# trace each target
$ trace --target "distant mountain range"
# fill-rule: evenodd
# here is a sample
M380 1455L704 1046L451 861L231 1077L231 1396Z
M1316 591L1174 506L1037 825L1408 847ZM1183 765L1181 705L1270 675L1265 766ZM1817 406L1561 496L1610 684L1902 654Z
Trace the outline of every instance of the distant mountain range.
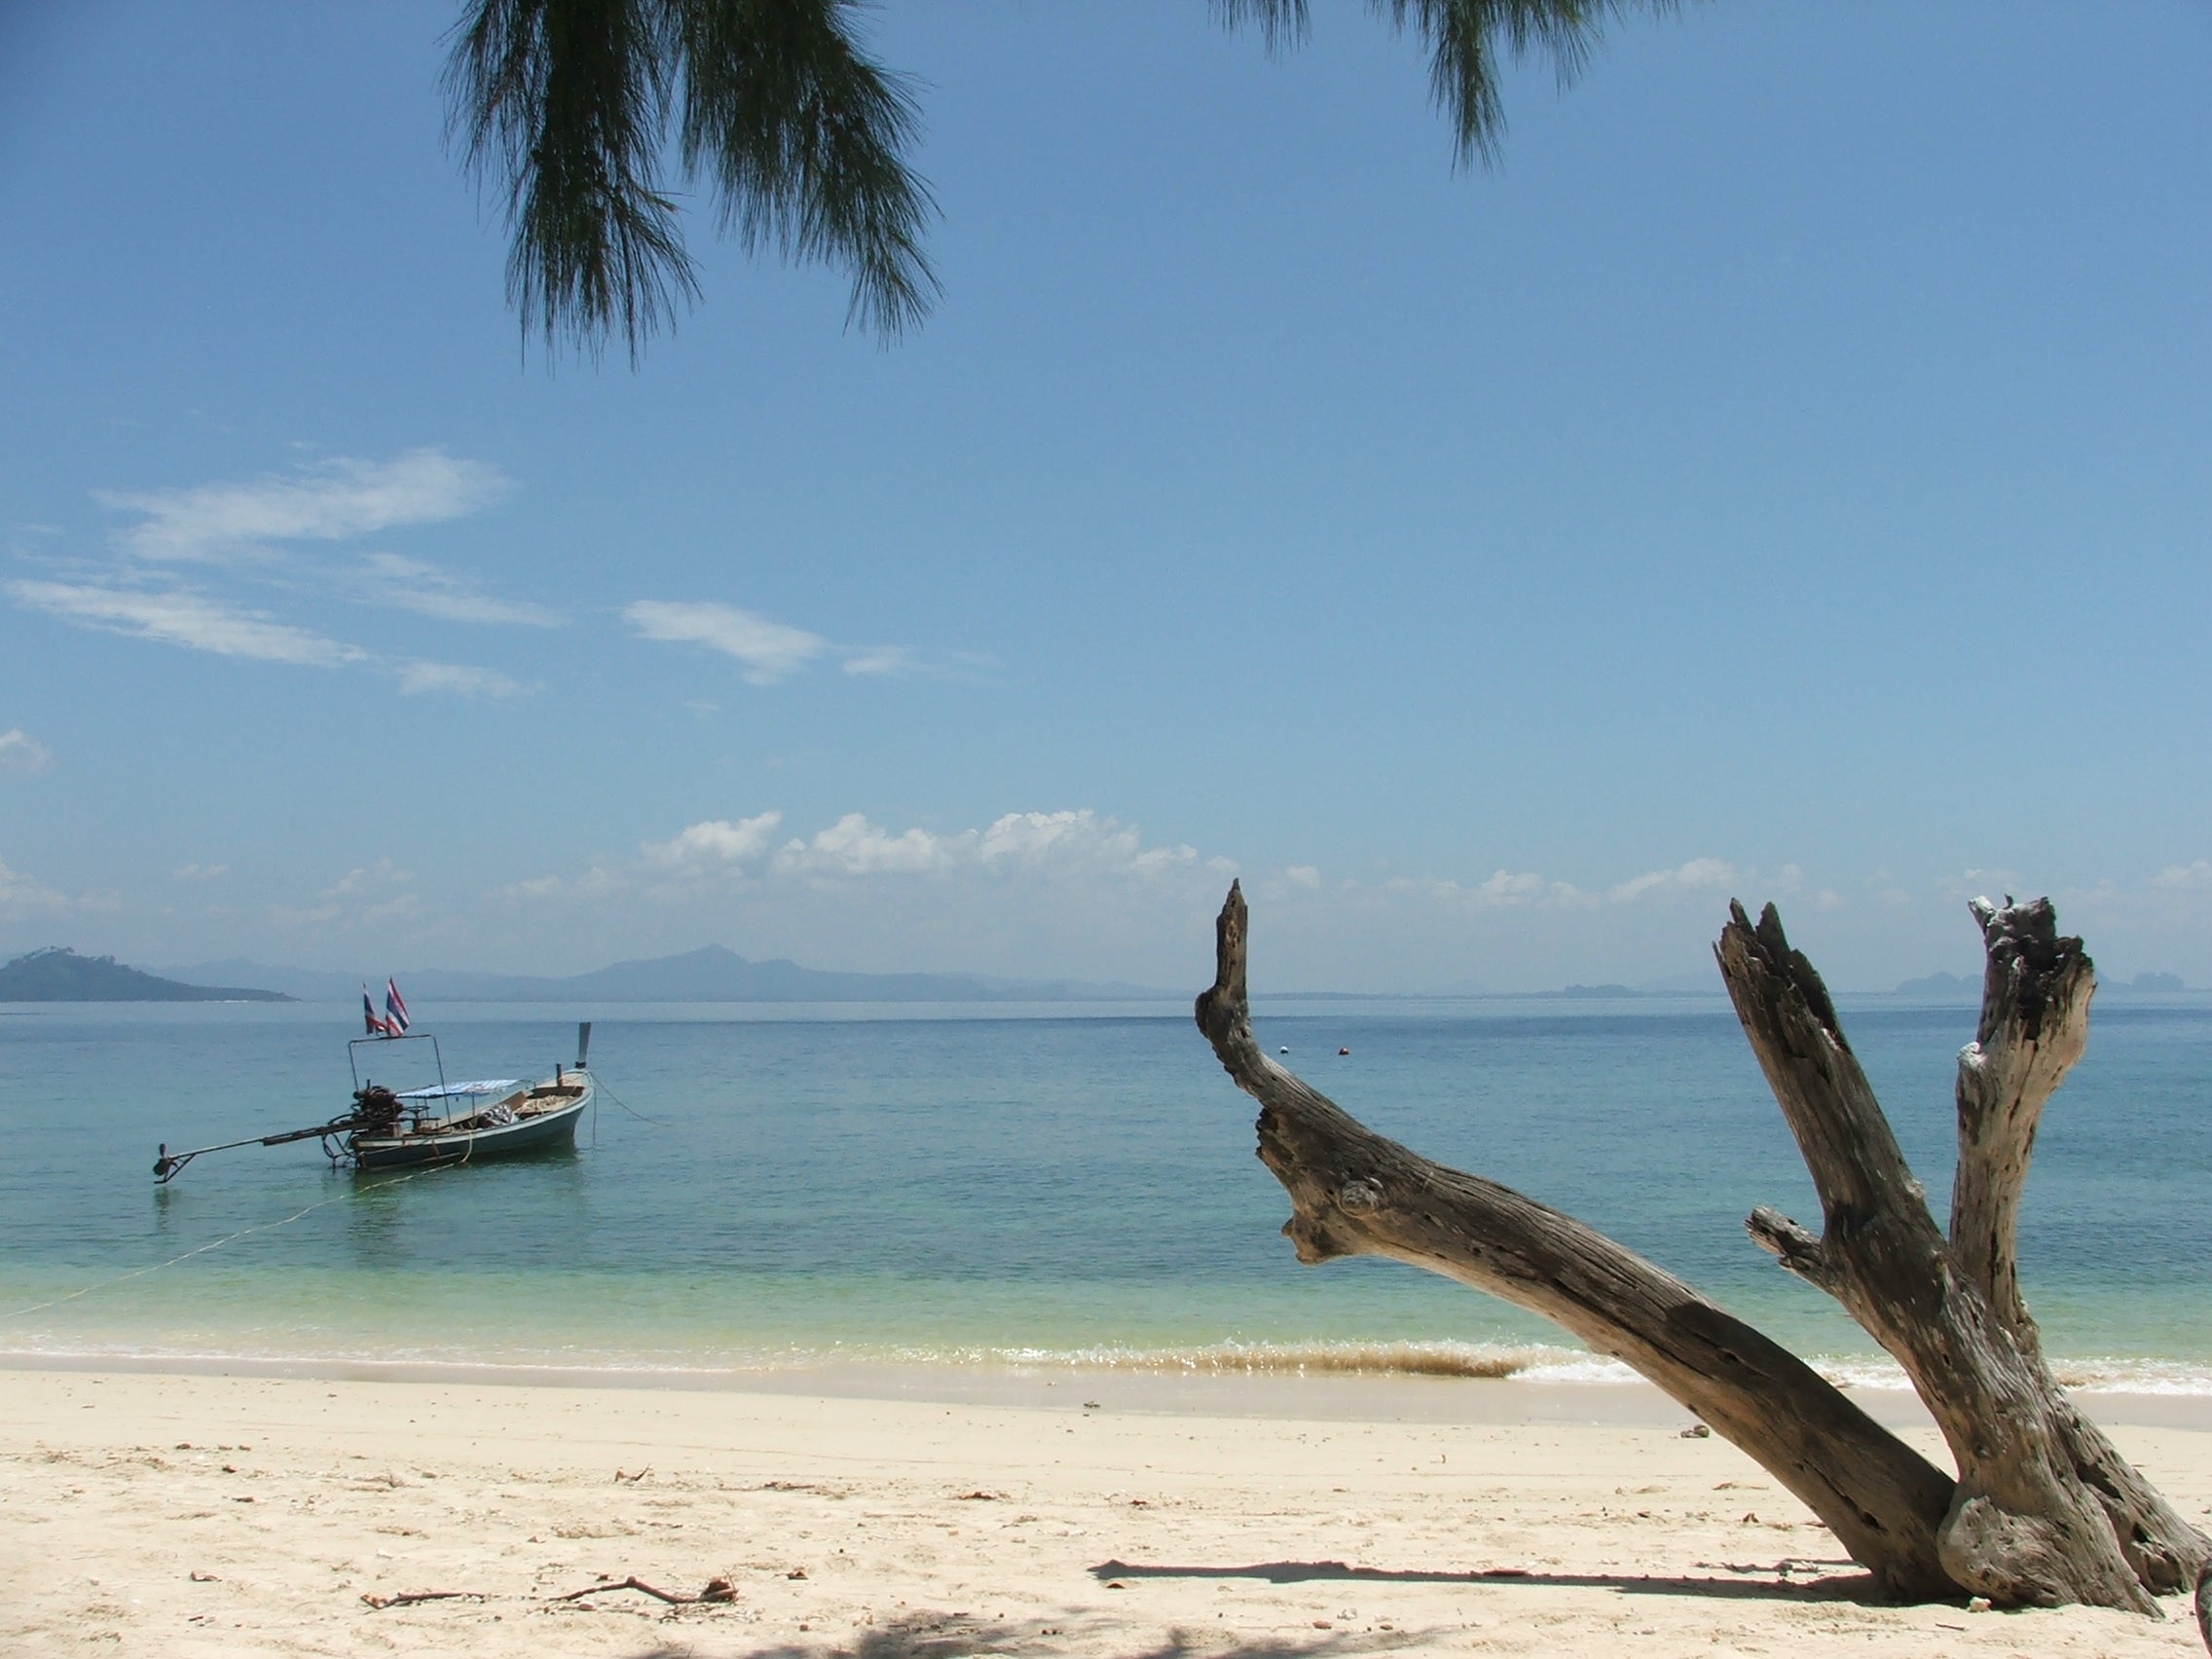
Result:
M1184 993L1125 983L1072 979L1031 980L973 975L855 973L808 969L784 958L754 962L717 944L677 955L622 962L571 977L546 977L417 969L397 976L410 999L424 1001L590 1004L735 1002L742 1003L972 1003L1179 1000ZM146 972L55 945L0 965L0 1002L71 1001L349 1001L360 993L358 975L280 967L236 958ZM1938 973L1903 981L1894 994L1922 1001L1975 1004L1981 995L1980 978ZM1675 985L1635 987L1610 983L1502 995L1509 1000L1612 1000L1669 993ZM2177 993L2187 988L2177 975L2145 973L2103 986L2109 995ZM1255 1001L1304 1000L1323 996L1368 1000L1350 993L1262 993Z
M1979 1005L1983 988L1982 978L1941 972L1900 982L1894 994L1932 1002L1965 1002ZM2160 972L2138 973L2132 980L2099 980L2099 988L2105 995L2166 994L2183 992L2190 989L2179 976Z
M209 982L186 982L146 973L118 963L112 956L86 957L62 946L41 948L0 966L0 1002L204 1002L227 1001L282 1002L296 1000L282 992Z
M977 976L920 974L887 975L813 970L784 959L753 962L718 944L676 955L622 963L566 977L416 969L396 976L411 1002L498 1002L605 1004L634 1002L970 1002L1150 1000L1172 994L1137 985L1072 980L1036 981ZM279 987L298 1001L339 1001L359 996L360 976L276 967L238 958L163 970L173 979L196 985L248 981Z

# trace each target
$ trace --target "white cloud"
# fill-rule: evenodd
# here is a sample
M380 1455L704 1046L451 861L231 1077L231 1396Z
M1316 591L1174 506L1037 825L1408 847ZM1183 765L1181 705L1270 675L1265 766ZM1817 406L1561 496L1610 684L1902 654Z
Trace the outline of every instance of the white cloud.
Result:
M1084 809L1005 814L984 829L939 834L914 827L895 835L855 812L809 838L791 840L775 854L774 870L787 875L845 877L929 873L967 867L1001 873L1045 869L1147 877L1198 865L1198 854L1188 845L1145 847L1136 830Z
M1516 872L1501 868L1480 883L1470 887L1454 879L1399 877L1382 884L1387 892L1418 897L1436 904L1480 909L1514 908L1532 905L1582 907L1598 903L1595 897L1567 882L1550 879L1536 872Z
M509 697L520 691L522 687L509 677L496 670L476 666L418 661L402 664L399 673L401 694L448 693L468 696Z
M644 844L642 851L647 864L666 869L699 871L741 866L757 861L768 851L783 815L775 810L738 821L705 821L688 826L667 841Z
M2212 889L2212 862L2200 859L2186 865L2169 866L2153 878L2152 887L2169 891L2198 891Z
M18 727L0 733L0 773L34 774L45 771L52 763L52 753L42 744Z
M63 895L28 876L13 870L0 860L0 915L25 915L33 911L56 911L67 907L67 901Z
M2035 885L2016 870L2001 867L1970 867L1947 879L1937 890L1950 899L1966 901L1992 895L2009 896L2029 890Z
M985 828L939 833L915 826L894 834L860 813L848 813L816 833L773 844L784 815L773 810L736 821L713 820L691 824L667 840L642 844L643 863L650 868L683 874L739 871L769 877L813 879L924 875L964 869L1001 875L1039 870L1098 873L1140 879L1199 866L1198 854L1190 846L1146 847L1137 831L1087 809L1005 814ZM1217 860L1206 867L1216 873L1234 873L1235 866Z
M298 906L273 905L269 915L279 925L289 927L350 926L414 917L422 912L422 901L411 889L414 872L399 866L387 856L371 864L351 868L317 895L315 903Z
M947 868L957 861L963 840L972 846L977 832L970 830L960 836L942 837L914 827L895 836L869 822L864 815L851 812L808 840L793 839L775 855L775 868L781 873L854 876L893 873L919 873Z
M2108 908L2118 903L2123 903L2129 898L2111 877L2103 877L2087 887L2074 886L2047 895L2062 912L2083 908L2101 909Z
M977 850L980 861L987 864L1016 862L1033 865L1075 859L1102 863L1155 866L1162 862L1181 862L1197 857L1192 848L1143 850L1136 830L1100 819L1088 810L1002 815L982 833Z
M299 567L253 570L280 558L278 544L301 540L339 540L389 528L446 520L475 511L504 494L508 483L496 468L424 448L385 462L340 459L290 476L167 492L112 494L100 498L141 516L115 538L126 557L117 572L103 577L9 582L4 589L16 602L84 626L232 656L317 667L369 663L393 669L404 691L507 696L523 688L496 670L429 662L397 662L239 602L152 576L138 561L233 567L241 579L289 590L300 586ZM377 552L348 571L314 566L316 590L450 621L552 627L564 620L545 607L486 595L473 580L398 553Z
M141 559L160 561L219 561L265 551L268 543L297 539L340 540L405 525L439 522L474 513L504 496L508 482L495 466L421 448L385 462L338 458L294 477L267 477L247 483L207 485L177 491L105 494L104 503L138 513L143 518L117 537L126 551Z
M816 634L719 602L670 602L643 600L630 604L622 614L640 636L654 641L700 644L722 652L746 665L745 679L763 686L782 681L830 649L830 642Z
M353 867L319 895L325 899L355 897L386 887L403 887L413 881L413 872L397 866L390 858L381 858L372 866Z
M1318 890L1321 880L1319 868L1311 866L1291 866L1283 871L1284 878L1291 886L1309 891Z
M230 866L226 864L202 865L197 863L190 863L178 867L173 873L176 880L188 882L202 882L217 880L229 873Z
M565 626L565 618L543 606L487 595L473 582L424 561L389 552L377 552L365 557L358 593L367 602L446 621L498 625L551 628Z
M1474 890L1478 897L1505 903L1530 902L1545 898L1564 899L1576 891L1565 883L1549 882L1536 872L1513 872L1500 868Z
M843 673L855 676L883 676L918 672L921 666L910 649L903 646L865 647L849 657L842 663Z
M581 876L567 880L558 875L548 875L521 880L493 890L491 897L510 901L543 902L562 898L584 901L601 900L630 891L629 877L596 864Z
M1716 858L1698 858L1673 868L1646 872L1598 893L1537 872L1499 868L1479 884L1468 886L1455 879L1400 877L1382 884L1383 891L1419 898L1433 903L1477 909L1497 909L1542 906L1552 908L1584 909L1607 903L1625 905L1679 894L1719 892L1735 884L1756 882L1757 875ZM1790 892L1802 889L1803 871L1793 865L1782 866L1778 891Z
M85 626L227 655L308 666L330 667L368 660L368 654L359 648L219 601L181 591L161 592L46 581L13 581L6 586L17 602Z
M1728 862L1714 858L1697 858L1674 868L1648 872L1619 884L1609 890L1606 897L1615 903L1633 903L1650 895L1664 896L1685 892L1711 892L1728 887L1739 879L1739 871ZM1802 876L1793 866L1786 866L1794 873L1794 879L1786 881L1786 888L1795 886Z

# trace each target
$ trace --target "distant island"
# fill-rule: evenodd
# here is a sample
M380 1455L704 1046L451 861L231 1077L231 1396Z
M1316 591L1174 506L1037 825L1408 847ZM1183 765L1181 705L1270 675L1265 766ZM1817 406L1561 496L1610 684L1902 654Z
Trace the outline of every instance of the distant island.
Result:
M87 957L65 947L51 946L27 953L0 966L0 1002L289 1002L297 999L279 991L184 982L123 966L112 956Z
M741 1003L975 1003L1150 1000L1182 995L1135 985L1068 979L1039 981L968 975L854 973L804 968L787 959L752 961L719 944L674 955L623 962L569 977L521 976L434 969L401 970L396 976L410 1002L497 1002L579 1004L736 1002ZM213 984L250 978L280 987L297 1000L337 1001L358 997L363 975L274 967L236 958L163 970L186 984ZM371 984L382 983L384 971L365 975Z

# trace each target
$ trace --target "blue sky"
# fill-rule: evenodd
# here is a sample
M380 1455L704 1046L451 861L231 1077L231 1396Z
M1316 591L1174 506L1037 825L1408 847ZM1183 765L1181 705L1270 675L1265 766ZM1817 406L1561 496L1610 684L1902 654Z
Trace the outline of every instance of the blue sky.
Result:
M2212 978L2212 116L2200 94L2212 18L2197 6L1714 4L1623 28L1564 95L1541 65L1514 75L1503 166L1456 175L1417 50L1350 5L1318 4L1313 42L1283 59L1211 26L1199 2L977 4L879 12L878 53L922 79L942 307L892 350L846 330L841 277L748 261L693 217L705 300L642 363L545 367L503 304L503 232L444 151L437 77L451 4L13 7L0 30L0 954L58 940L156 964L233 954L375 974L413 964L564 971L712 941L820 965L1196 981L1230 870L1254 897L1261 983L1404 990L1699 975L1728 897L1778 901L1798 940L1846 987L1977 962L1966 895L2048 891L2109 970Z

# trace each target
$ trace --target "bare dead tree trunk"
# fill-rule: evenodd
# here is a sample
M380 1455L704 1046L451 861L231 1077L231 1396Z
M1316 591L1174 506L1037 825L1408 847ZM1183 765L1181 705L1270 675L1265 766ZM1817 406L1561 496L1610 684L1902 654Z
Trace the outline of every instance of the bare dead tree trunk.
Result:
M1246 992L1246 904L1235 885L1217 923L1217 981L1197 1003L1197 1019L1231 1077L1260 1103L1259 1155L1290 1194L1295 1211L1283 1230L1309 1265L1346 1255L1385 1255L1457 1279L1561 1323L1597 1351L1621 1358L1758 1460L1824 1520L1889 1596L1925 1600L1958 1593L1940 1562L1936 1534L1950 1507L1953 1483L1798 1359L1663 1271L1586 1226L1500 1185L1436 1164L1369 1130L1264 1053L1251 1034Z
M1977 902L1989 960L1977 1040L1962 1053L1957 1094L1960 1151L1949 1240L1942 1235L1848 1044L1818 973L1788 944L1771 904L1754 927L1737 904L1715 951L1744 1028L1798 1143L1824 1206L1825 1231L1817 1237L1768 1209L1754 1213L1752 1235L1788 1269L1835 1296L1902 1367L1941 1429L1960 1471L1957 1492L1937 1535L1944 1567L1960 1584L2006 1604L2085 1603L2154 1612L2151 1595L2188 1588L2208 1546L2077 1411L2051 1376L2018 1284L2015 1246L2018 1207L2043 1106L2083 1049L2094 972L2078 939L2059 939L2047 901L2000 908Z
M1292 1197L1293 1214L1283 1230L1307 1264L1356 1253L1391 1257L1455 1278L1539 1313L1639 1371L1766 1467L1820 1517L1889 1596L1937 1600L1972 1590L2007 1604L2078 1600L2156 1611L2145 1591L2181 1587L2208 1548L2068 1404L2016 1330L2033 1330L2010 1275L2018 1192L2041 1105L2081 1049L2068 1010L2087 1003L2086 958L2077 971L2025 945L2012 953L2026 968L1995 1023L1986 1009L1970 1135L1962 1059L1962 1158L1977 1161L1965 1226L1988 1242L1974 1282L1961 1278L1808 963L1788 949L1771 910L1754 933L1738 908L1719 947L1737 1006L1820 1185L1830 1232L1818 1238L1771 1210L1752 1216L1753 1236L1862 1317L1882 1314L1885 1329L1919 1331L1906 1369L1923 1391L1947 1342L1966 1345L1971 1399L2032 1409L2039 1431L2003 1419L1974 1430L1971 1406L1951 1413L1973 1456L1952 1450L1974 1480L1954 1483L1795 1357L1658 1268L1573 1219L1497 1184L1436 1164L1369 1130L1263 1052L1250 1031L1246 986L1247 908L1235 884L1217 922L1217 982L1197 1000L1197 1020L1233 1081L1260 1102L1259 1155ZM2012 1317L2001 1319L1986 1285L2011 1285ZM1860 1288L1868 1269L1879 1293Z

